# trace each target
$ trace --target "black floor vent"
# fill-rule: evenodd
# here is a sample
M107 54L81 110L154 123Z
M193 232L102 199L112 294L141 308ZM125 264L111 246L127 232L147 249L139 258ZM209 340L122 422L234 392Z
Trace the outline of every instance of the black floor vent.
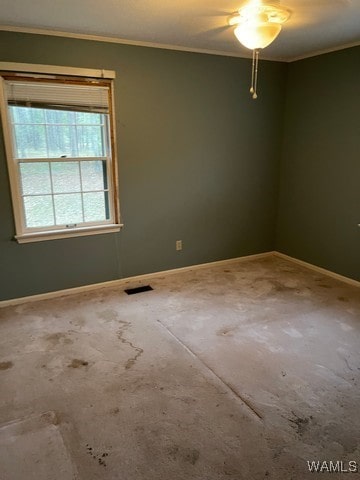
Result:
M134 288L125 289L124 291L129 295L131 295L144 292L153 290L153 288L149 285L144 285L146 286L142 286Z

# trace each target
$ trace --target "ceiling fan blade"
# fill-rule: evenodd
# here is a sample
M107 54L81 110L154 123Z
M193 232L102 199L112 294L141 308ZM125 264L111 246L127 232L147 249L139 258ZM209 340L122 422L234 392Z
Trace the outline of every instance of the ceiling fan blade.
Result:
M229 16L233 14L233 11L227 10L210 10L201 15L203 17L218 17Z
M228 31L230 27L227 25L223 25L218 27L208 29L197 33L196 36L198 38L206 38L219 36L223 34Z

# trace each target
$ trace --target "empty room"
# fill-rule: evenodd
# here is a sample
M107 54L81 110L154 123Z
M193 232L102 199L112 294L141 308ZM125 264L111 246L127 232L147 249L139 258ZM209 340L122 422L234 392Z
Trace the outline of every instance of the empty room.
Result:
M322 0L175 2L115 0L0 0L0 480L291 480L360 478L360 0Z

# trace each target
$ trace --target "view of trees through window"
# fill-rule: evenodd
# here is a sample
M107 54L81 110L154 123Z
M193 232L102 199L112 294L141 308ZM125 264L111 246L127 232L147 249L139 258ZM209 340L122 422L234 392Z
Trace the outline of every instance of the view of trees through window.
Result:
M21 189L25 215L26 227L31 228L105 222L109 217L109 206L107 173L105 128L106 114L16 106L9 106L14 142L14 155L19 165Z

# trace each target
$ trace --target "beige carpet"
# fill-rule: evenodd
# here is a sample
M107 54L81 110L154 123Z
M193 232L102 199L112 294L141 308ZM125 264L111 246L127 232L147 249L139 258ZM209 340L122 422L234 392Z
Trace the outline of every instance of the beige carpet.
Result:
M128 296L119 288L104 289L85 294L0 309L0 423L52 411L56 412L56 421L23 437L2 429L2 437L8 453L11 438L22 447L4 455L11 480L29 480L32 467L21 467L20 455L44 469L33 477L39 480L56 471L58 480L72 474L70 458L76 467L79 480L305 480L319 476L308 471L307 461L341 461L345 469L351 461L360 461L360 298L359 289L278 258L266 258L232 263L160 277L150 283L154 291ZM344 473L321 473L321 479L343 480ZM358 473L347 473L346 480L359 479Z
M33 480L72 480L76 479L74 467L65 446L60 432L56 424L57 420L54 412L48 412L42 415L29 417L24 419L19 419L9 423L0 426L0 476L1 480L16 480L20 479Z

